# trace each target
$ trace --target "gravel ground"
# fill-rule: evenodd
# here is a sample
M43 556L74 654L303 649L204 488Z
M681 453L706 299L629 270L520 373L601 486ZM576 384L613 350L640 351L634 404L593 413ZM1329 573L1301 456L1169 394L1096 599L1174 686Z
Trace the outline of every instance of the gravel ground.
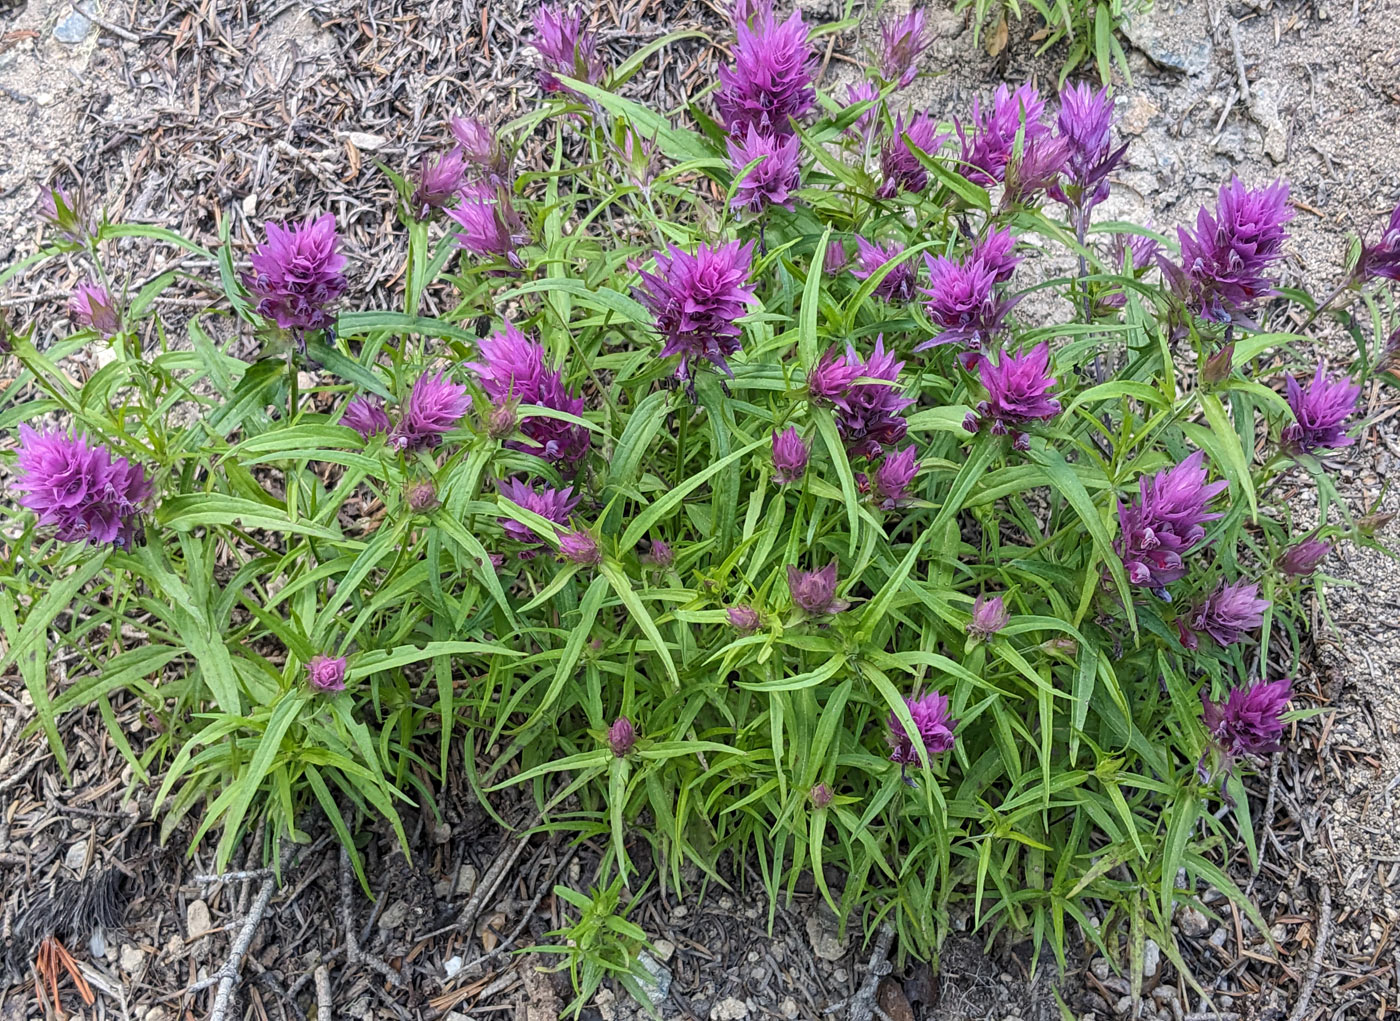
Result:
M36 184L82 179L118 219L155 221L212 243L224 217L245 246L267 219L333 209L355 255L353 284L370 304L392 302L402 255L375 160L400 167L442 139L445 115L487 109L504 119L524 109L535 88L520 69L524 4L408 0L370 3L110 1L77 16L69 0L0 1L0 265L29 252L37 236L32 214ZM1237 848L1232 873L1260 902L1277 949L1218 901L1220 918L1184 912L1177 921L1184 955L1199 978L1218 992L1210 1014L1165 960L1152 967L1142 1017L1248 1019L1383 1018L1400 1011L1400 646L1393 640L1400 581L1394 560L1354 547L1335 555L1314 630L1315 654L1297 683L1301 703L1327 710L1296 727L1286 754L1252 782L1265 865L1255 878ZM1119 89L1130 148L1107 217L1154 215L1162 228L1188 221L1232 171L1254 184L1281 175L1295 183L1290 280L1324 292L1339 273L1349 231L1371 231L1400 197L1400 0L1212 3L1159 5L1130 28L1132 84ZM435 818L411 819L412 867L389 839L370 844L376 902L353 893L334 844L322 839L291 861L244 965L243 1017L296 1018L316 1009L322 979L337 1017L556 1018L571 996L565 976L542 974L506 951L530 944L559 922L554 883L587 886L596 852L522 834L533 820L524 803L493 806L517 828L503 832L463 790L445 790ZM127 904L98 934L68 943L97 1001L84 1015L166 1021L207 1016L214 978L267 879L200 881L208 862L181 854L190 834L176 830L162 846L143 785L125 797L131 779L94 710L63 721L73 772L66 780L40 741L19 735L31 717L17 677L0 679L0 951L64 913L102 919L110 900ZM865 983L871 951L859 931L845 933L808 890L770 916L744 892L751 871L727 862L733 893L677 904L651 892L634 916L657 942L654 963L668 1018L818 1018ZM1127 1016L1126 985L1102 960L1076 960L1065 977L1010 947L958 932L945 947L938 973L894 955L876 1002L890 1019L1047 1019ZM939 38L909 101L946 117L1000 80L1054 82L1056 69L1016 25L996 60L974 47L963 18L935 10ZM1392 389L1376 384L1366 394L1372 427L1341 475L1352 504L1400 512L1400 497L1386 489L1400 457ZM690 1L640 2L600 10L614 56L678 27L723 32L716 10ZM706 41L686 41L634 79L628 91L671 106L712 79L717 53ZM0 308L56 332L76 269L10 282ZM9 960L14 986L0 990L0 1021L42 1017L24 960ZM132 241L120 251L122 271L137 284L169 268L168 253ZM863 37L838 36L823 63L829 82L852 76ZM605 990L584 1017L637 1017L634 1003ZM136 742L149 723L119 703L118 714ZM805 6L818 18L841 13L817 0ZM68 984L64 1007L81 1004Z

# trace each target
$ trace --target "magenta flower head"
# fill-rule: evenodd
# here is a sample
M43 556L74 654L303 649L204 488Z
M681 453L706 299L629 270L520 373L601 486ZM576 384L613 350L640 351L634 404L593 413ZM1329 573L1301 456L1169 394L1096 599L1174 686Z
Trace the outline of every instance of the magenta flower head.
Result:
M929 273L929 287L920 289L928 299L925 309L931 321L940 328L940 333L914 347L916 352L941 344L956 343L967 347L988 346L993 337L1003 328L1006 317L1016 300L1003 298L995 288L999 268L989 265L974 253L961 263L944 256L935 256L925 253L924 261Z
M37 215L55 229L63 239L73 244L83 244L88 236L93 233L94 225L81 194L75 196L60 184L49 187L41 187L39 191Z
M1387 226L1377 244L1373 246L1363 246L1361 256L1354 273L1355 279L1382 278L1400 282L1400 204L1392 212Z
M790 427L780 434L774 430L772 434L772 459L774 470L773 478L779 485L790 485L800 482L807 468L809 456L808 448L795 427Z
M353 429L367 442L375 435L389 432L390 421L381 401L377 397L359 395L350 399L346 404L339 423Z
M991 431L999 436L1010 432L1018 449L1024 449L1028 441L1021 427L1030 422L1052 418L1061 411L1060 403L1046 394L1057 382L1051 373L1049 345L1046 341L1028 351L1014 355L1004 351L999 353L995 362L986 356L977 358L977 368L983 384L988 392L988 399L978 404L977 410L982 419L991 421Z
M652 540L648 552L642 555L642 561L660 569L670 568L674 560L674 552L668 543L659 538Z
M572 486L556 489L542 485L535 487L519 479L514 478L497 482L497 488L501 496L557 525L566 525L570 515L579 501L579 497L573 494ZM540 540L528 526L509 518L501 518L499 521L507 537L532 546L540 546Z
M891 198L903 191L921 193L928 187L928 172L915 154L911 146L928 156L932 156L947 136L936 134L936 123L925 111L913 116L906 126L902 114L896 117L893 136L881 150L881 165L883 180L878 193L882 197Z
M731 626L742 632L752 632L757 630L761 624L760 614L750 606L742 604L726 608L726 616Z
M80 326L93 329L105 338L110 338L121 330L121 317L114 301L106 288L99 283L88 281L77 285L71 296L69 306L70 318Z
M453 117L449 123L449 128L458 145L458 150L469 176L493 186L503 185L507 182L510 171L510 157L505 154L494 130L481 120L475 118Z
M400 422L391 440L401 449L429 449L441 443L441 437L455 428L470 407L471 399L464 386L452 382L442 371L430 376L426 369L411 388Z
M1216 589L1200 603L1189 624L1193 631L1207 634L1223 647L1237 643L1246 633L1254 631L1262 625L1264 613L1270 605L1270 600L1258 598L1258 584L1244 581L1226 584L1223 580Z
M906 436L907 424L901 412L915 401L905 397L897 382L904 363L896 360L894 354L885 350L881 335L868 359L863 361L849 345L844 355L835 358L828 352L809 376L807 383L810 398L817 403L829 403L834 407L838 430L851 457L864 457L870 460L880 457L883 450L896 444Z
M984 595L980 595L975 598L970 621L966 629L968 634L978 640L988 640L1004 628L1008 620L1008 613L1005 607L1003 598L999 595L988 598Z
M954 729L958 722L950 717L948 698L935 690L922 696L904 698L925 753L930 756L951 750L955 742ZM907 733L903 724L892 711L887 720L887 742L890 748L890 760L904 767L920 764L919 752Z
M873 492L877 506L885 510L892 509L905 503L909 497L909 489L920 468L915 447L911 445L903 450L886 456L874 473Z
M1019 156L1014 154L1005 167L1003 180L1005 185L1003 204L1029 203L1042 191L1056 191L1070 155L1070 144L1067 139L1047 134L1040 134L1027 139Z
M872 105L856 117L846 130L855 137L868 141L878 126L877 118L879 109L878 105ZM865 102L872 102L879 99L880 91L876 84L866 79L847 87L846 106L853 106Z
M631 751L635 745L636 735L634 726L627 717L619 717L612 725L608 732L608 744L614 755L619 758L625 758Z
M1111 128L1115 103L1105 87L1096 92L1085 83L1066 86L1061 92L1058 125L1060 136L1068 142L1068 149L1064 183L1050 188L1050 196L1068 205L1077 205L1087 209L1107 198L1109 191L1108 175L1122 159L1126 151L1126 144L1111 152Z
M1238 688L1231 690L1223 704L1216 704L1202 691L1205 725L1215 743L1228 755L1263 754L1278 750L1283 731L1281 716L1292 694L1290 679L1269 682L1258 682L1246 689Z
M790 565L787 569L789 585L794 604L811 615L827 615L840 613L850 604L835 597L837 582L837 563L833 560L826 567L811 571L802 571Z
M511 416L508 430L504 418L498 423L493 410L490 428L503 437L516 431L513 406L517 403L532 404L578 416L584 411L585 401L564 385L561 372L546 368L543 344L529 339L511 324L507 322L502 329L482 340L479 345L481 361L468 363L467 367L477 375L483 388L496 405L498 411ZM517 425L525 440L507 442L508 447L539 456L556 465L575 466L590 450L591 438L587 427L556 418L536 415L523 418Z
M668 243L665 253L655 252L656 272L640 271L643 286L635 290L635 298L655 316L655 328L665 340L660 356L680 355L677 376L683 380L691 379L691 363L698 359L707 360L729 375L726 357L739 350L741 331L737 321L748 305L757 303L753 290L745 286L751 270L754 244L734 241L709 245L700 243L692 255Z
M881 26L881 42L877 64L880 75L887 82L897 82L897 87L903 89L913 83L917 73L917 59L934 40L929 31L923 9L915 7L906 14L885 20Z
M956 119L955 126L961 146L962 173L971 181L986 186L1003 181L1016 149L1019 135L1023 151L1050 135L1050 128L1040 122L1045 106L1035 87L1027 82L1013 91L1003 83L995 91L990 109L983 110L978 99L974 98L968 130Z
M119 456L114 458L106 445L90 443L86 436L58 431L37 432L25 424L21 424L17 466L20 477L13 486L22 494L18 503L36 513L40 526L57 526L56 537L62 541L130 546L139 514L153 493L143 468Z
M981 238L970 251L970 257L980 259L984 266L991 270L997 283L1004 283L1010 279L1016 266L1022 261L1021 257L1013 255L1017 237L1010 230L992 226L985 237Z
M740 178L731 205L735 210L747 209L758 214L768 205L777 205L793 210L790 192L799 186L799 141L798 136L761 133L750 123L746 137L730 137L727 144L732 172L737 176L755 159L761 161Z
M1306 538L1288 549L1277 561L1277 566L1284 574L1294 577L1306 577L1314 572L1331 551L1331 544L1315 538Z
M251 256L252 272L244 275L243 283L258 300L257 314L275 321L279 328L295 331L300 337L306 330L323 329L332 324L331 306L345 292L347 281L344 271L348 260L336 250L338 241L334 214L326 213L318 218L288 225L269 222L265 224L267 239Z
M1178 228L1181 256L1180 269L1163 262L1175 288L1193 311L1204 318L1224 322L1248 311L1261 299L1276 292L1268 274L1283 254L1283 244L1289 235L1283 226L1295 215L1288 205L1288 185L1280 181L1261 189L1247 189L1236 177L1220 191L1215 213L1200 209L1195 230Z
M539 79L542 88L547 92L572 92L556 76L561 75L594 85L603 79L604 68L598 53L597 32L583 26L583 12L577 7L566 9L563 4L548 4L539 8L532 19L536 37L533 44L540 56Z
M1287 379L1287 401L1297 420L1282 429L1280 439L1284 448L1294 454L1340 449L1353 445L1354 439L1346 435L1345 424L1354 412L1362 389L1345 376L1333 380L1327 377L1325 363L1319 363L1313 380L1305 389L1294 376Z
M1133 584L1148 587L1166 597L1165 586L1186 574L1183 558L1202 542L1205 536L1204 524L1223 515L1207 511L1211 500L1229 486L1224 480L1208 484L1203 452L1197 451L1177 465L1150 478L1144 475L1140 479L1139 497L1129 505L1119 501L1118 510L1120 533L1115 542L1115 549L1123 561L1129 579Z
M836 274L848 264L849 258L844 242L839 238L834 238L828 244L822 259L823 272L829 274Z
M461 200L457 205L447 209L447 215L463 229L454 234L461 247L475 256L490 259L503 258L517 269L524 265L516 249L530 240L518 216L511 205L505 189L482 184L467 184L461 190Z
M410 201L410 206L414 216L421 220L429 217L433 211L447 205L460 191L465 183L466 169L461 149L455 148L430 162L428 155L423 157L416 177L416 186Z
M344 691L345 687L346 659L342 657L332 657L318 653L307 665L309 685L324 693Z
M558 530L561 556L568 561L584 566L595 566L602 563L603 556L596 540L587 530Z
M719 85L715 98L717 110L727 133L732 136L745 137L749 126L769 134L791 134L791 121L801 119L815 107L816 56L807 40L808 30L799 11L795 11L784 23L778 23L769 5L753 12L752 19L736 24L736 41L732 51L733 65L718 70Z
M906 259L892 268L875 287L872 293L891 302L905 303L913 299L916 290L917 276L913 261ZM856 265L851 272L857 279L866 280L901 253L904 247L900 242L891 242L887 247L870 242L857 235L856 240L858 252Z

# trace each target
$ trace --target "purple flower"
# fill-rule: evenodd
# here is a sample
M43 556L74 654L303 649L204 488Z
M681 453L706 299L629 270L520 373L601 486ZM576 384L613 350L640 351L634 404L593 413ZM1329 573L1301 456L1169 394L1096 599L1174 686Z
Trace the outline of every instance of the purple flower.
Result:
M823 257L823 272L830 274L836 273L845 267L848 261L848 255L843 241L838 238L831 240L828 244Z
M1136 279L1144 275L1146 271L1158 263L1161 245L1154 239L1140 234L1114 234L1114 251L1112 268L1115 273L1125 268L1126 274ZM1126 291L1120 287L1113 288L1096 296L1097 303L1105 309L1122 308L1126 303Z
M947 136L936 134L936 123L926 112L916 114L906 126L902 114L897 116L893 136L883 147L881 153L881 165L883 180L878 193L882 197L891 198L903 191L921 193L928 187L928 172L910 147L911 145L927 156L933 155Z
M468 184L463 187L459 204L447 210L447 215L464 229L454 235L463 249L481 258L505 258L515 269L524 265L515 249L529 240L504 188L498 188L483 184Z
M586 530L558 531L558 535L562 557L576 564L587 566L600 564L603 558L602 553L595 538Z
M914 297L917 281L917 275L912 260L906 259L893 267L875 287L872 293L891 302L906 303ZM857 236L856 241L858 251L857 260L858 265L851 270L856 279L866 280L901 253L904 247L900 242L892 242L886 247Z
M267 239L251 256L252 272L244 275L243 283L258 300L257 313L274 320L278 327L302 333L309 329L324 329L331 324L330 306L342 295L347 285L344 269L348 260L337 251L337 234L334 214L326 213L316 219L288 225L269 222L265 224Z
M744 305L756 303L754 292L745 285L751 271L753 243L734 242L698 245L693 255L667 243L666 253L655 252L656 272L639 271L644 285L636 290L635 296L655 317L655 329L666 339L660 357L679 355L678 378L691 379L691 361L704 358L730 375L726 357L739 350L741 332L737 320L744 312Z
M21 423L17 467L20 476L13 487L22 493L18 503L36 513L40 526L57 525L56 536L62 541L129 546L138 514L151 495L151 487L143 468L119 456L114 458L106 445L90 443L86 436L58 431L38 432Z
M1114 102L1106 86L1097 92L1085 83L1066 86L1061 92L1058 125L1060 135L1068 144L1065 184L1050 188L1051 196L1068 205L1081 205L1086 210L1107 198L1109 191L1108 175L1121 160L1127 148L1126 144L1115 151L1110 151Z
M833 792L829 785L825 783L817 783L809 790L809 798L814 808L819 809L828 807L833 799Z
M466 165L466 172L483 182L495 186L506 184L510 171L510 159L504 152L493 129L482 121L474 118L452 117L449 123L450 131L457 142L460 155Z
M674 560L674 553L668 543L661 539L652 539L649 551L642 556L642 561L650 564L660 569L664 569L670 567Z
M322 692L336 692L345 690L346 659L342 657L334 657L318 654L307 664L308 680L311 686Z
M1039 121L1045 106L1035 87L1027 83L1013 91L1003 83L995 91L990 109L983 112L978 99L974 98L970 120L970 132L965 130L961 122L955 119L955 126L961 145L964 176L985 187L1004 180L1008 164L1012 161L1019 133L1023 150L1050 135L1050 128Z
M809 449L794 426L789 428L780 434L774 430L772 434L772 459L774 470L774 480L781 485L790 485L800 482L806 470L809 457Z
M438 505L436 487L431 479L424 478L412 481L405 487L405 500L410 510L414 513L424 513L433 509Z
M51 187L40 187L37 213L39 217L55 228L64 239L75 244L82 244L93 231L93 225L81 193L76 197L59 184Z
M1019 157L1013 155L1005 166L1004 175L1005 190L1003 204L1026 203L1043 190L1056 190L1070 154L1070 144L1067 139L1046 134L1041 134L1026 139Z
M624 758L631 752L636 740L635 728L629 719L625 717L619 717L608 730L608 744L614 755L619 758Z
M339 423L353 429L367 442L376 434L387 433L390 427L390 421L381 401L377 397L360 395L350 399L346 404Z
M925 752L929 756L950 750L955 742L953 730L958 722L950 717L948 698L939 692L931 691L920 697L906 697L905 702ZM898 716L892 711L887 720L887 742L890 748L890 760L905 767L920 764L919 753Z
M995 289L998 269L988 265L979 255L971 254L962 262L925 253L924 261L929 273L929 287L920 289L929 300L924 307L932 322L941 329L939 333L915 347L915 352L941 344L956 343L966 346L987 346L992 337L1002 329L1006 317L1016 300L1002 298Z
M478 344L481 360L466 366L477 375L486 394L513 418L507 431L503 420L499 425L501 437L515 431L513 406L516 402L536 405L576 416L582 415L586 402L563 384L562 373L546 368L543 344L530 340L510 323ZM506 443L508 447L539 456L555 464L573 466L590 450L591 438L586 427L555 418L543 416L527 416L517 424L525 440Z
M909 489L920 468L915 447L911 445L903 450L886 456L874 473L873 488L877 505L882 509L888 510L903 504L909 497Z
M758 629L761 623L760 614L749 605L736 605L726 609L726 616L730 624L741 632L752 632Z
M1221 647L1237 643L1243 635L1260 627L1271 601L1258 597L1258 584L1242 581L1231 584L1223 582L1199 605L1191 621L1192 631L1208 633Z
M598 33L583 26L583 12L577 7L566 9L563 4L549 4L539 8L532 19L536 37L533 44L540 56L539 79L542 88L547 92L572 92L556 76L563 75L592 85L602 80L604 68L598 53Z
M534 487L520 479L498 480L497 487L500 495L525 509L533 512L557 525L566 525L569 517L579 500L571 486L557 489L546 486ZM540 546L540 540L528 526L510 518L500 518L499 521L507 537L532 546Z
M837 563L833 560L825 568L809 571L802 571L791 565L787 567L787 576L792 597L795 605L812 615L828 615L842 612L850 604L835 597L837 581Z
M1319 363L1312 381L1305 390L1294 376L1287 379L1287 401L1297 421L1283 428L1280 439L1284 448L1295 454L1345 448L1356 442L1345 434L1345 422L1354 413L1362 389L1345 376L1332 380L1326 376L1325 363Z
M1001 351L995 363L983 355L977 358L976 366L984 386L988 392L988 400L978 403L977 410L983 420L990 420L992 433L1000 435L1010 432L1020 449L1025 449L1026 438L1020 427L1029 422L1052 418L1060 412L1061 404L1046 394L1057 382L1051 371L1049 345L1043 342L1030 350L1016 355Z
M1004 283L1010 279L1016 266L1022 261L1021 257L1012 255L1017 237L1008 229L1001 229L992 225L985 237L979 240L970 251L969 257L980 259L984 266L991 270L997 283Z
M884 447L892 446L902 440L907 431L907 423L901 415L902 410L915 402L904 397L896 384L904 363L895 360L893 353L886 352L880 336L868 360L862 361L851 346L842 356L825 355L809 375L807 382L809 397L816 403L833 405L839 432L851 457L879 458ZM856 381L862 378L873 381L863 383Z
M431 376L426 369L411 388L400 422L393 435L393 442L401 449L419 449L436 447L440 442L443 435L455 428L472 404L464 386L454 383L441 371Z
M914 8L904 15L885 20L881 26L881 45L878 60L879 73L886 82L897 82L897 88L907 88L914 80L917 73L916 61L932 42L932 35L927 29L923 8Z
M1285 574L1296 577L1304 577L1312 574L1331 551L1331 544L1315 538L1306 538L1290 548L1278 559L1277 566Z
M427 219L434 210L444 206L459 193L465 183L465 167L461 149L454 148L431 163L426 155L422 158L416 180L416 186L410 201L413 214L420 219Z
M1197 451L1180 463L1149 478L1145 475L1140 478L1139 498L1130 504L1118 503L1120 534L1115 541L1115 549L1122 559L1130 582L1164 593L1166 585L1183 577L1187 571L1182 561L1205 537L1204 524L1223 515L1207 511L1210 501L1229 486L1224 480L1208 484L1203 452Z
M876 127L879 107L876 103L857 116L846 130L858 137L868 141ZM864 80L855 84L847 86L847 107L866 102L873 102L879 99L880 89L872 82Z
M1214 703L1202 690L1204 722L1209 733L1219 747L1229 755L1260 754L1276 751L1283 732L1283 723L1280 717L1292 695L1290 679L1269 682L1258 682L1247 689L1237 688L1231 690L1223 704Z
M1363 246L1361 256L1354 274L1357 279L1378 278L1400 281L1400 204L1391 213L1388 225L1377 244L1373 246Z
M984 595L979 595L975 599L970 621L966 629L967 633L975 639L988 640L1004 628L1008 620L1008 613L1005 607L1003 598L999 595L988 598Z
M736 26L736 41L732 52L734 65L718 70L719 87L715 97L716 107L727 134L743 137L750 126L767 133L790 134L792 120L800 120L816 106L813 82L816 71L816 57L807 39L808 30L799 11L795 11L784 23L778 24L770 6L755 11L751 23L741 21Z
M762 160L739 179L731 206L736 210L747 209L758 214L767 205L777 205L793 210L790 192L799 186L799 140L797 136L760 133L750 123L746 137L730 137L727 142L732 172L737 175L756 158Z
M1163 261L1162 265L1172 278L1175 289L1199 316L1223 322L1248 311L1257 301L1274 293L1273 281L1266 275L1283 255L1283 243L1289 235L1283 226L1295 215L1288 205L1288 184L1278 181L1265 188L1250 190L1235 177L1220 191L1215 214L1201 208L1194 232L1178 227L1182 266L1178 269Z
M120 314L114 301L105 287L93 281L79 283L70 297L69 310L71 318L82 327L91 328L104 337L110 338L121 330Z

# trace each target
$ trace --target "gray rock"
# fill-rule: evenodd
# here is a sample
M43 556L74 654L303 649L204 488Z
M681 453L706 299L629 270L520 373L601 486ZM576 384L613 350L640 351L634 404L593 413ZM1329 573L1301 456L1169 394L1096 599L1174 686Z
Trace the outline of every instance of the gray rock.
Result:
M828 961L840 960L846 952L846 941L839 937L839 924L834 914L823 901L808 917L806 921L807 934L815 955L820 959Z
M1104 982L1109 978L1110 972L1110 966L1106 959L1099 957L1093 960L1090 965L1090 969L1093 974L1100 982Z
M213 928L211 914L207 904L202 900L194 900L187 906L186 927L186 938L194 938L206 934Z
M710 1014L711 1021L741 1021L749 1017L749 1009L745 1002L734 997L728 997L718 1003L711 1009Z
M1142 974L1144 978L1150 978L1156 975L1160 965L1161 951L1159 946L1152 939L1147 939L1144 944L1142 966Z
M1203 25L1199 32L1182 31L1187 26L1175 26L1178 31L1172 31L1160 13L1154 10L1123 23L1123 35L1150 60L1160 67L1193 76L1204 73L1211 66L1212 49Z
M1179 910L1177 917L1177 923L1183 936L1200 937L1208 931L1209 921L1203 913L1192 907L1184 907Z
M73 10L55 26L54 37L63 43L74 44L81 43L89 34L93 27L93 23L81 7ZM91 12L91 6L84 5L87 12Z
M128 944L123 944L120 951L119 962L122 971L130 976L134 974L143 966L146 956L145 952L139 948Z
M651 978L640 982L642 989L650 1000L653 1006L658 1005L668 997L673 976L669 969L649 953L644 951L638 955L638 962Z
M1132 997L1128 995L1124 995L1115 1003L1115 1012L1120 1015L1126 1015L1132 1009Z
M393 930L403 925L409 913L410 907L406 901L399 900L390 904L381 914L378 921L378 927L384 931Z

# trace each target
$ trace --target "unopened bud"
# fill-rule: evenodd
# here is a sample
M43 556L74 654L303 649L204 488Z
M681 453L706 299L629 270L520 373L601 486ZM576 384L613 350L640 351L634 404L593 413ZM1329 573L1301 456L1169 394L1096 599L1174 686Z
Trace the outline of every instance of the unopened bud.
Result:
M830 804L833 799L833 793L830 787L824 783L818 783L811 788L809 795L813 807L820 809L825 808Z
M619 758L626 757L634 747L636 738L635 729L629 719L625 717L619 717L608 730L608 743L614 755Z
M487 431L489 436L494 439L503 439L511 435L515 432L518 420L514 407L508 404L500 404L492 408L487 421Z
M405 499L411 511L415 513L423 513L436 507L438 503L434 483L430 480L423 479L410 482L406 488Z
M1201 372L1201 378L1204 383L1211 385L1216 385L1229 378L1233 369L1233 360L1235 347L1234 342L1226 343L1220 350L1205 359Z

